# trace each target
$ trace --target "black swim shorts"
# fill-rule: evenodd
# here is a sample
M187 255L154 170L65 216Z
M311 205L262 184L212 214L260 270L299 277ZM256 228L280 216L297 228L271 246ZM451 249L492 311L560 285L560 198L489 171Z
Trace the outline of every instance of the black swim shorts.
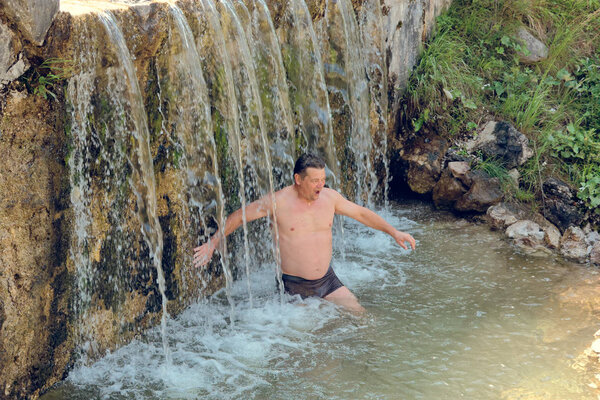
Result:
M330 265L325 275L321 278L313 280L309 280L292 275L282 274L282 278L284 286L285 292L292 295L299 294L303 299L309 297L324 297L341 287L344 286L335 273Z

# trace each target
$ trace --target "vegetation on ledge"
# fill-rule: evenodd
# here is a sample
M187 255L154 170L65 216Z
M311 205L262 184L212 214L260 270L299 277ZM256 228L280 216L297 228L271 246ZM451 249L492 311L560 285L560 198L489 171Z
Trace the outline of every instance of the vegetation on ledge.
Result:
M477 134L477 128L490 119L503 120L511 123L529 138L535 154L520 170L522 178L519 186L510 190L514 198L524 201L542 200L542 183L549 177L557 177L569 183L596 220L600 215L600 0L455 0L447 13L438 18L436 31L426 46L419 64L415 67L403 100L405 131L415 133L424 128L434 131L454 143L460 143L465 137ZM536 63L526 65L518 55L527 52L516 34L522 26L548 46L548 57ZM498 176L507 175L502 165L489 166L495 160L483 160Z

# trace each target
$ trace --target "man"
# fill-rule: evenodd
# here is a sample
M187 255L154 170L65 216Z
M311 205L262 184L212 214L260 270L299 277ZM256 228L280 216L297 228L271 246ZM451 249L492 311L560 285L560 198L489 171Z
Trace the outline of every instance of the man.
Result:
M300 295L304 298L314 296L323 298L354 311L364 311L353 294L342 284L335 274L331 266L332 252L332 226L335 214L348 216L372 228L388 233L402 248L407 249L407 242L414 251L416 241L411 235L398 231L377 214L346 199L336 191L325 187L325 162L320 157L310 154L303 154L296 162L294 169L294 184L281 189L273 195L268 195L246 206L245 211L247 222L269 215L273 211L272 200L276 203L276 218L279 235L279 244L281 259L282 278L286 292ZM194 249L194 265L198 267L207 264L219 244L220 236L218 231L208 242ZM228 217L225 224L224 232L227 236L242 225L242 210L238 209Z

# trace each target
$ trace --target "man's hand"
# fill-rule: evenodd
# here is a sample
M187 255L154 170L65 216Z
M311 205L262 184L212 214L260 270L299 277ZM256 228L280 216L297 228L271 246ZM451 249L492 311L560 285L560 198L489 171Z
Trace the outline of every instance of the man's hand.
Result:
M392 236L398 244L399 245L404 249L408 249L408 248L405 243L409 243L412 249L413 250L414 250L416 246L416 242L415 240L410 234L396 230Z
M218 243L218 239L213 239L211 238L208 242L194 249L194 257L193 264L195 268L201 267L207 264L211 259Z

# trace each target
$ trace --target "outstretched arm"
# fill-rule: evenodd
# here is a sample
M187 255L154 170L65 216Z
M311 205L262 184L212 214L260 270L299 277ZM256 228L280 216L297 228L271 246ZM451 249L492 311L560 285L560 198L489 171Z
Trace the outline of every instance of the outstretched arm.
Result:
M220 243L221 236L221 232L217 231L206 243L194 249L194 258L193 262L195 267L201 267L209 262ZM272 199L272 195L268 195L245 206L245 213L246 221L249 222L266 216L271 212ZM242 225L243 221L243 209L240 208L232 213L227 217L223 231L225 236L229 235Z
M407 242L414 251L416 245L416 241L410 234L397 230L380 216L374 212L364 207L358 205L346 199L340 194L336 192L335 211L336 213L350 217L369 227L382 231L388 234L404 249L408 249L406 244Z

